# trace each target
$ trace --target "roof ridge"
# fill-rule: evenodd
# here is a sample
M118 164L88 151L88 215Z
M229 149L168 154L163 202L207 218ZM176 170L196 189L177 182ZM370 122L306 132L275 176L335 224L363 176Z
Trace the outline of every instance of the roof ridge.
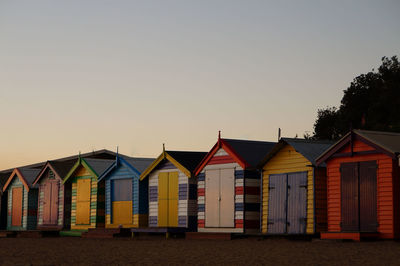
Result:
M353 131L357 132L364 133L362 132L367 133L383 135L389 135L400 136L400 132L394 132L382 131L368 130L356 129Z
M238 141L253 142L269 143L275 143L277 142L271 141L255 140L239 139L222 138L221 138L221 140L225 140Z

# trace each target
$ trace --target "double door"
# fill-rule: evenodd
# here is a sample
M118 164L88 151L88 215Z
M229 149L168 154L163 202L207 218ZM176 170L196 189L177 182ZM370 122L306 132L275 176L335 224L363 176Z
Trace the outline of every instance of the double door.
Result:
M274 174L269 176L268 220L268 233L273 234L306 234L307 216L307 172L295 172L297 173Z
M234 224L235 216L235 185L234 168L225 169L206 170L205 175L205 227L215 227L232 228L236 225Z
M44 185L43 189L44 191L43 212L43 224L46 225L57 225L58 223L58 215L59 197L58 199L59 193L59 181L57 180L50 180L52 181L47 181Z
M178 227L178 219L179 183L178 185L179 177L178 172L160 172L158 178L158 227Z
M341 164L341 230L345 232L377 232L377 222L377 166L376 161L365 161L367 162L345 163Z

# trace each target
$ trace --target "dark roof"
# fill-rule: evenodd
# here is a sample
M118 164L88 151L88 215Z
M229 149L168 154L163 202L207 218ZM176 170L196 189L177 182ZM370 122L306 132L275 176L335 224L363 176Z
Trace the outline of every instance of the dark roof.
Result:
M18 168L18 169L21 173L23 177L26 181L29 187L31 187L38 174L39 174L41 170L40 169L26 168Z
M128 162L130 164L137 170L141 173L148 168L151 164L155 159L156 158L124 158L124 160Z
M100 150L86 153L80 155L83 158L88 158L107 159L114 159L116 155L114 152L104 149ZM33 164L17 167L20 168L36 168L41 169L47 162L45 161ZM72 155L74 156L70 156L57 159L51 161L58 161L77 160L79 156L79 155ZM0 174L5 173L10 175L15 168L9 168L11 169L7 169L0 171ZM129 158L131 157L124 155L120 154L118 155L124 158Z
M98 159L88 158L83 159L85 160L90 167L94 170L98 177L102 175L115 161L115 160Z
M207 152L203 152L185 151L165 151L184 167L191 172L193 172L197 166L201 161L207 154Z
M253 141L249 140L227 139L222 140L229 144L235 152L247 162L250 166L256 168L259 163L272 149L276 143L275 142Z
M307 159L314 165L316 165L316 159L325 151L335 143L332 141L319 141L302 139L286 138L280 138L284 141L290 145L298 152L304 156Z
M11 173L0 173L0 195L2 194L3 188L3 187L7 181L10 176Z
M65 177L74 165L75 165L76 161L75 158L74 160L62 161L49 161L49 163L54 169L61 178L62 179L66 178Z
M394 154L400 153L400 133L388 132L371 131L363 130L354 130L354 134L355 133L377 145L390 152Z

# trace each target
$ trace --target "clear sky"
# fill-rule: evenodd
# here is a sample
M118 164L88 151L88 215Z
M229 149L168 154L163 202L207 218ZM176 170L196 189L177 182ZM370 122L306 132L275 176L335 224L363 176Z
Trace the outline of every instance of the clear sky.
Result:
M288 1L216 0L102 1L96 0L36 1L0 0L0 169L13 167L104 148L114 150L118 144L121 153L136 156L157 156L161 151L163 141L170 150L197 150L208 151L216 141L218 130L222 130L222 137L276 141L279 126L286 137L302 136L305 131L312 132L317 109L339 104L343 93L354 77L379 66L381 57L400 55L400 1L327 1Z

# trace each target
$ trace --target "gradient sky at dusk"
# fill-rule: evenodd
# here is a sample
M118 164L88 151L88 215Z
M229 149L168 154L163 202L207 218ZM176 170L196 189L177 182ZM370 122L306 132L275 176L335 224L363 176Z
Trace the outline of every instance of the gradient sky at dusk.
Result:
M146 1L66 1L40 0L30 1L0 0L0 169L13 167L104 148L114 150L118 144L121 153L133 156L156 157L161 151L163 142L171 150L197 150L208 151L216 141L218 130L222 130L222 137L276 141L279 126L286 137L302 136L305 131L312 132L317 109L333 105L338 106L343 93L354 77L379 66L381 57L400 55L400 1L251 1L219 0L205 1L172 0Z

